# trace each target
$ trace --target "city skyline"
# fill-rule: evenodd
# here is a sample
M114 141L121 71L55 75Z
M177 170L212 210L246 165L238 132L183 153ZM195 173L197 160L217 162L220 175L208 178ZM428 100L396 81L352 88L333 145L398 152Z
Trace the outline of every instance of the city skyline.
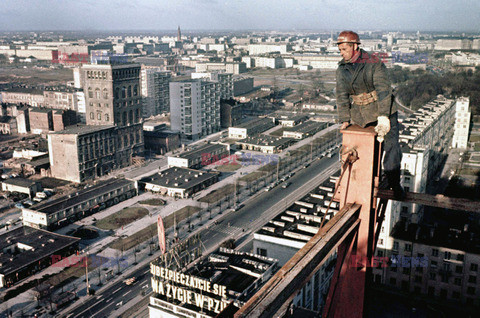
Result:
M181 0L173 2L165 1L144 0L134 3L123 0L113 2L108 0L86 0L79 2L70 2L55 0L4 0L0 6L0 30L6 31L45 30L71 30L86 31L103 30L107 31L122 30L173 30L178 24L185 30L330 30L352 29L357 30L442 31L451 31L464 32L475 31L480 28L480 21L476 18L480 10L480 3L470 0L462 0L457 2L428 0L421 3L408 0L401 3L389 0L383 2L368 0L360 3L349 0L332 1L328 0L317 1L311 0L299 2L291 0L276 1L268 0L259 2L250 0L230 1L204 0Z

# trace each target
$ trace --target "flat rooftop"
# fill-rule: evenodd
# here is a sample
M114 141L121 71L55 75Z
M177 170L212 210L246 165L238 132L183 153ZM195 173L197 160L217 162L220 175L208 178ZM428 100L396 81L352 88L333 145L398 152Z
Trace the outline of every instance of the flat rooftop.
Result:
M202 154L206 153L210 153L223 150L228 151L226 145L216 144L205 144L198 148L182 153L176 157L192 160L196 159L201 158Z
M238 140L236 143L242 144L248 144L260 146L270 146L279 147L289 143L296 142L296 140L292 138L277 137L266 135L260 134L262 135L257 135L245 138L245 139Z
M52 133L50 134L69 135L81 135L93 133L98 132L103 130L107 130L111 129L115 127L114 125L77 125L73 126L68 126L65 130Z
M91 187L54 200L45 202L38 205L32 210L44 213L49 214L55 213L76 205L80 203L107 193L111 191L125 186L129 184L134 184L134 182L126 179L117 179L113 178L108 180L102 181Z
M273 124L274 124L272 119L268 118L257 118L252 120L234 127L232 128L239 128L250 129L264 126L266 128L263 130L267 130Z
M173 167L138 180L141 182L148 183L168 188L188 189L193 187L206 181L220 174L219 172L209 172L191 169L180 167Z
M24 226L0 235L0 267L0 273L6 275L13 273L24 267L36 262L55 253L79 241L81 239L54 233L39 229L35 229L27 226ZM14 252L9 252L14 248Z
M287 128L283 131L295 132L304 133L308 133L317 130L317 131L322 129L326 127L327 123L321 122L309 121L307 121L300 124L290 128Z
M33 185L38 182L33 180L22 178L10 178L12 179L7 179L1 182L3 183L17 186L24 187L29 187Z

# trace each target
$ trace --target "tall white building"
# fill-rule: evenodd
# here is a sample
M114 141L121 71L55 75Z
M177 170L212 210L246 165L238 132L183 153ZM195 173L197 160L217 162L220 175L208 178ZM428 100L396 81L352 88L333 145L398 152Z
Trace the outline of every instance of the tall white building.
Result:
M169 84L171 77L170 72L163 71L159 68L147 68L141 70L141 90L143 101L143 117L147 117L170 111Z
M469 97L462 97L457 100L455 108L456 112L455 113L455 126L453 138L452 143L452 148L459 148L466 149L467 147L468 138L470 123L471 112L469 110Z
M176 82L170 82L170 99L171 129L177 131L181 132L182 137L193 140L196 140L204 136L211 134L220 130L220 94L218 88L219 84L215 82L203 81L199 79L194 79Z
M428 103L402 122L404 128L400 133L400 139L403 155L401 163L402 184L407 192L426 193L427 180L431 178L447 154L453 133L455 114L455 100L446 98L440 95L435 100ZM422 205L389 200L377 247L378 256L386 256L393 247L393 239L391 235L394 226L399 220L417 222L422 216Z

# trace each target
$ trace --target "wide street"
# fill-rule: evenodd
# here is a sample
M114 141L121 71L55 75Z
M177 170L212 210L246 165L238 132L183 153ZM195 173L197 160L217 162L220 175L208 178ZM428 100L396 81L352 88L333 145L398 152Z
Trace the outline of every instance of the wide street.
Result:
M261 228L267 222L297 200L320 184L336 171L340 166L337 154L331 158L326 157L319 160L314 160L310 166L299 171L288 181L292 183L288 188L276 187L268 192L261 190L246 202L244 207L237 211L226 213L216 222L200 228L200 236L205 247L204 254L214 251L220 243L232 237L244 246L250 242L254 232ZM90 298L69 312L67 317L105 317L118 316L122 310L122 306L129 305L128 302L134 298L138 301L137 296L151 291L150 285L149 262L141 262L133 272L122 275L118 282L113 283ZM136 277L136 282L131 285L125 285L124 280L131 277Z

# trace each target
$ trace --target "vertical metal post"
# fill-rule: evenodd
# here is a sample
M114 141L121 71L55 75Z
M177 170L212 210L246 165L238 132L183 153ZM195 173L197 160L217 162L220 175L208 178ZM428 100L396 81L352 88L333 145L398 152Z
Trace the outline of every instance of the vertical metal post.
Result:
M363 317L363 313L365 301L365 291L366 283L371 271L368 265L369 261L373 255L375 247L374 233L377 216L375 212L374 199L374 182L378 174L378 157L379 147L373 127L363 128L354 125L340 132L343 134L343 150L342 161L347 159L347 152L355 151L358 158L349 169L340 183L338 193L336 197L340 202L340 208L349 203L355 203L361 205L359 231L352 242L344 241L339 249L345 257L343 261L338 260L336 272L342 273L335 287L331 285L327 299L334 306L329 306L331 311L324 311L325 316L332 317L339 317L358 318Z

